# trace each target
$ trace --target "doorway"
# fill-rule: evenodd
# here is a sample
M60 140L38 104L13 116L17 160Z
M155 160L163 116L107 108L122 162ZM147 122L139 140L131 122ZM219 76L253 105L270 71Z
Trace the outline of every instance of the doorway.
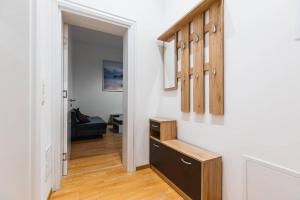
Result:
M57 60L57 65L53 70L53 77L63 77L63 50L62 46L63 26L64 23L113 34L123 36L123 68L124 72L123 101L123 121L122 154L122 165L129 171L135 171L133 146L134 124L134 108L135 90L134 86L135 78L135 22L131 20L104 12L86 7L70 2L59 2L58 13L56 24L56 34L54 38L55 46L60 51L55 52L53 57ZM66 142L66 134L63 130L63 114L64 112L63 101L61 97L61 92L55 91L56 96L53 101L54 106L53 113L54 125L58 131L58 133L53 135L54 155L54 176L53 190L59 189L62 175L63 173L62 161L65 157L62 158L63 153L67 153L64 148L67 147ZM53 88L60 88L63 92L63 78L54 82Z
M63 45L64 75L64 116L63 120L64 128L64 154L67 155L63 162L63 175L72 175L101 169L121 165L122 155L123 113L123 37L111 34L68 24L64 24L64 41Z

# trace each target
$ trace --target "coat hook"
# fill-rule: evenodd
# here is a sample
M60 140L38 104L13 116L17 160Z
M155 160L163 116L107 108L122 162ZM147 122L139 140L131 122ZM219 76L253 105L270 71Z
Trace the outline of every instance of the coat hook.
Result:
M197 33L193 33L193 42L197 43L199 40L199 35Z
M212 33L216 33L217 31L216 25L213 23L211 26L211 31Z
M216 68L214 66L212 69L212 73L215 77L216 73Z
M183 52L185 48L185 43L182 41L180 44L181 51Z

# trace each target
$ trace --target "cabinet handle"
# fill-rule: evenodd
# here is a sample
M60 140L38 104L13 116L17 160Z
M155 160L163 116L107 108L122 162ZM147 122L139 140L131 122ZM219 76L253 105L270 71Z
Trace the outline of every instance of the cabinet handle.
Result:
M157 125L152 125L153 128L159 128L159 126Z
M189 165L191 165L193 163L185 161L182 157L181 160L184 164Z
M153 144L154 147L159 148L159 145Z

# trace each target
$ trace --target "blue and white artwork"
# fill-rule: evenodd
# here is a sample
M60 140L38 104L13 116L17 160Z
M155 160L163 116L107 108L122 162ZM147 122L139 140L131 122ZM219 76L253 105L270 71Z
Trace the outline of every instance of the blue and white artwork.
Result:
M123 91L123 63L121 62L111 61L107 60L103 60L103 89L104 91L119 92Z

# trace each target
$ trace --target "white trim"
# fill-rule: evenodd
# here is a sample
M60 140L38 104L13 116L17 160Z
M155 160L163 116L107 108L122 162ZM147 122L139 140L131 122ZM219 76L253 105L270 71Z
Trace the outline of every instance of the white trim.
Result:
M261 166L269 169L280 173L283 174L300 179L300 172L272 163L264 160L247 155L243 155L243 196L243 200L247 200L248 193L247 188L247 166L249 162L251 162Z
M134 108L135 102L135 78L136 54L135 47L136 49L135 38L136 34L135 21L99 10L66 0L58 1L58 11L55 15L54 20L55 33L53 38L53 50L57 50L53 54L53 58L55 61L55 66L52 71L55 76L52 76L53 82L53 112L56 114L52 115L53 125L54 129L52 137L52 142L54 151L53 190L58 190L60 186L62 170L61 166L61 151L62 153L61 144L62 140L61 135L62 131L61 116L57 117L57 112L61 111L61 107L62 97L61 102L57 102L60 94L57 93L58 89L61 92L58 88L62 88L62 76L56 76L62 73L62 60L61 51L62 45L61 36L62 32L61 28L63 22L62 17L62 12L70 13L113 24L127 29L128 39L128 50L127 54L128 64L128 77L127 81L128 87L127 109L128 109L127 115L128 119L126 119L126 114L124 111L124 124L127 121L127 132L127 159L123 163L128 171L135 171L134 156L134 118L135 112Z
M37 196L37 187L36 183L37 178L35 169L36 167L36 154L37 150L36 139L36 117L35 119L36 113L36 92L35 88L36 76L36 38L36 0L29 0L30 5L29 8L30 9L29 14L29 27L30 25L29 32L29 153L30 151L29 158L30 159L29 166L29 181L28 185L29 189L29 195L28 199L35 199Z
M58 5L56 7L55 13L53 13L54 22L53 27L53 40L52 44L53 44L52 50L53 54L53 59L52 78L53 82L52 85L52 116L51 114L53 133L51 139L52 144L53 148L53 163L52 186L52 190L57 191L60 187L61 183L62 171L62 151L61 147L62 141L61 133L63 132L62 119L62 105L63 101L62 96L62 80L63 82L62 76L53 76L58 74L62 75L62 37L61 39L62 33L62 14L59 10Z
M68 117L69 105L68 96L69 90L68 86L69 82L69 54L69 25L64 23L63 26L63 31L62 36L63 34L62 57L63 55L62 62L63 63L62 70L62 76L63 78L62 83L62 87L63 91L67 90L67 97L63 98L62 109L63 115L62 113L63 118L63 122L62 124L63 128L62 145L63 143L62 153L65 154L69 155L70 151L68 144ZM68 162L69 157L67 156L65 160L62 163L62 173L63 175L67 175L68 171Z
M134 141L135 125L134 121L135 117L135 88L135 83L136 75L135 77L136 55L136 50L135 52L136 46L135 40L136 34L136 27L135 22L128 30L124 37L124 57L123 66L128 65L126 70L124 70L125 74L125 78L127 75L127 85L125 85L126 89L123 93L123 97L125 100L126 105L123 106L124 116L124 123L123 130L125 129L123 136L127 135L127 141L123 140L123 154L122 158L124 159L122 164L126 164L127 171L133 172L136 168L134 160ZM126 55L126 49L128 50ZM127 118L125 117L127 112ZM125 141L128 144L124 144ZM127 153L126 151L127 147ZM127 49L126 47L127 44ZM127 132L126 130L127 127ZM126 152L126 156L125 153Z
M59 0L58 2L60 10L63 11L79 15L109 23L126 28L129 28L136 23L134 22L136 21L116 15L100 10L90 7L81 4L68 0Z
M295 26L295 37L296 39L294 40L299 41L300 41L300 15L299 11L300 7L300 1L296 1L296 5L294 11L295 13L296 11Z

